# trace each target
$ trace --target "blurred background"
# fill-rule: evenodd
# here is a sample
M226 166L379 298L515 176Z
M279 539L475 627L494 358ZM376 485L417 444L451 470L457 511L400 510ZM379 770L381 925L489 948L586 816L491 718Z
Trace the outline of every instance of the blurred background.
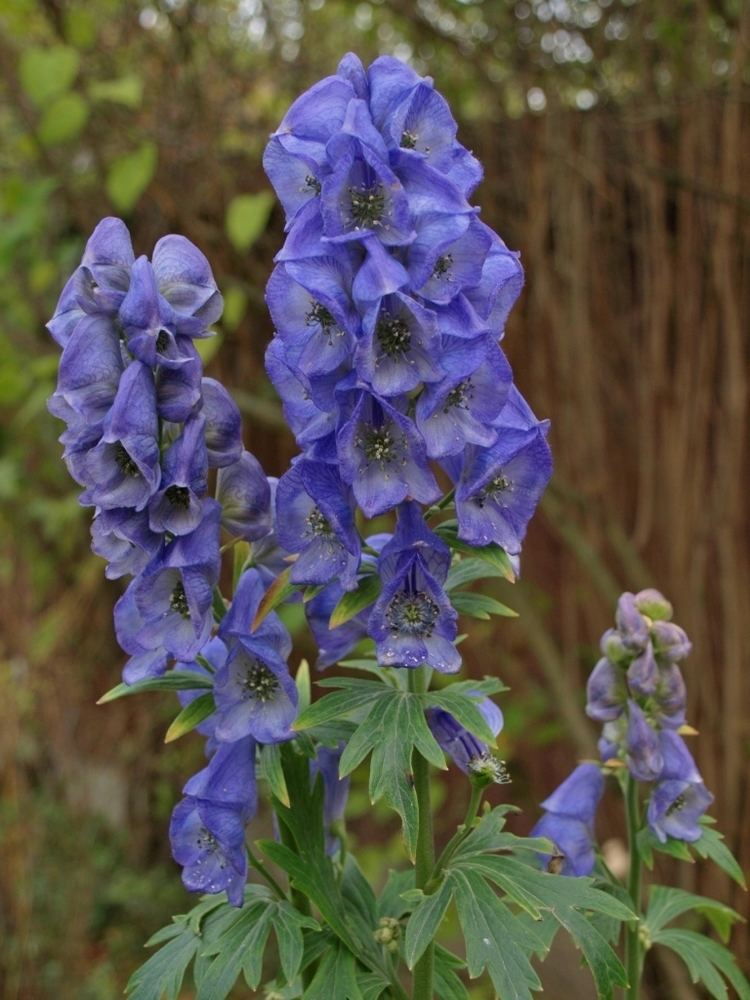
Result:
M498 673L512 689L501 701L508 721L500 745L515 782L500 793L525 809L515 828L526 832L538 814L536 805L594 745L597 730L583 715L584 684L619 591L656 585L670 597L695 646L687 665L697 761L716 799L713 811L746 870L750 867L749 724L748 365L750 164L749 5L736 0L201 0L0 0L0 890L0 999L108 1000L120 996L148 935L191 905L170 859L165 828L184 779L200 766L201 739L161 745L175 705L169 695L141 696L96 709L96 698L117 682L123 658L114 641L110 612L122 585L104 581L102 563L88 552L89 513L79 508L56 439L62 428L46 413L59 353L43 327L93 225L107 213L126 217L140 254L165 232L183 232L207 253L226 298L225 315L206 355L209 372L229 384L244 411L247 443L271 474L281 474L295 450L261 363L271 330L262 292L282 237L282 215L260 168L263 144L292 98L354 50L365 60L391 52L433 77L456 111L462 139L484 162L486 178L475 196L485 220L522 253L528 280L504 341L520 387L540 416L551 416L556 476L528 537L520 585L487 584L521 616L473 625L465 656L470 673ZM362 785L354 786L352 834L370 871L403 864L396 823L388 812L369 813ZM748 912L744 894L706 866L673 865L664 857L657 872ZM592 996L574 956L561 952L542 970L548 996ZM680 967L654 962L650 994L655 1000L698 997ZM464 792L454 773L435 787L443 839L464 812ZM612 792L599 814L600 841L617 838L623 818ZM738 957L750 952L741 931L734 940ZM299 653L311 651L300 629Z

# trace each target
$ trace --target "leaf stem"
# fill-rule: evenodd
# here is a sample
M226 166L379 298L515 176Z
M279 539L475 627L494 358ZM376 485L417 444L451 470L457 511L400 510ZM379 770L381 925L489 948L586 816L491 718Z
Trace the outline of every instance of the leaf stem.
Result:
M430 883L437 879L457 849L470 833L473 821L477 814L484 794L484 788L472 782L470 797L465 817L450 840L445 846L432 871L430 878Z
M416 853L416 888L423 888L427 885L435 864L435 856L433 824L430 796L430 775L428 762L415 748L413 756L413 771L418 810L418 829ZM413 1000L433 1000L434 962L434 944L430 943L413 970L412 996ZM429 685L430 674L424 667L408 671L409 690L415 693L423 693Z
M260 874L280 901L287 899L287 895L275 878L260 859L254 854L248 845L246 845L247 852L250 865Z
M640 927L641 901L642 862L637 841L640 824L640 809L638 795L638 782L628 773L625 786L625 801L630 859L630 864L627 888L638 919L631 922L626 929L626 969L628 977L627 1000L638 1000L640 989L641 963L641 945L639 933Z

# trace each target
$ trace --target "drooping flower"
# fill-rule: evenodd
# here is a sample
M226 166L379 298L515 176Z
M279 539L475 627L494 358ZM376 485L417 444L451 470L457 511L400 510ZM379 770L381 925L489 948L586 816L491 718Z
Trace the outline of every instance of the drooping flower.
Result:
M450 756L455 764L466 774L476 774L483 771L492 771L494 781L507 780L507 773L501 761L495 759L490 752L488 745L460 724L449 711L434 707L426 710L427 722L440 747ZM502 729L504 722L502 711L490 698L483 698L475 703L495 737Z
M545 814L537 823L531 832L531 837L544 837L552 841L556 849L557 854L540 856L545 867L564 875L583 876L591 874L595 863L595 851L593 830L596 811L604 789L604 777L596 764L580 764L568 777L542 804Z

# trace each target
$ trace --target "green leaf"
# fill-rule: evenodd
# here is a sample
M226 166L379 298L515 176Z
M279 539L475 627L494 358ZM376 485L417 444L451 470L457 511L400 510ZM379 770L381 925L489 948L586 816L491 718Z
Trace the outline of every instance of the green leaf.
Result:
M486 720L478 707L478 703L481 699L459 691L455 691L453 685L442 690L430 692L425 696L425 704L438 707L450 713L458 723L485 742L495 745L495 737Z
M365 682L368 687L356 688L347 688L339 691L331 692L312 704L299 715L292 727L296 731L302 731L338 718L344 717L368 705L383 694L383 685L376 682Z
M694 983L702 982L714 1000L727 1000L728 993L724 978L732 985L739 1000L750 1000L750 984L738 967L735 958L726 948L705 936L689 930L669 928L660 931L654 936L653 941L674 951L684 962Z
M143 143L135 150L119 157L110 164L105 184L106 190L114 206L123 213L130 213L154 177L158 160L158 151L155 143L148 141Z
M658 839L650 828L647 826L640 830L637 836L637 842L642 859L649 870L653 869L653 852L657 851L683 861L693 863L693 858L687 844L683 841L669 838L663 843Z
M312 981L303 994L303 1000L363 1000L357 979L355 958L346 948L339 946L328 951L322 959Z
M405 936L405 957L408 968L412 969L430 943L434 940L449 905L453 897L454 887L450 880L444 880L435 892L430 895L419 893L420 899L409 918Z
M169 727L165 736L165 743L173 742L194 729L215 711L215 705L213 693L205 693L186 705L175 718Z
M498 566L476 555L463 559L451 567L445 585L445 590L450 591L475 581L493 578L506 578L505 572Z
M329 628L334 629L354 618L358 613L373 603L377 598L380 592L381 584L380 578L373 574L367 574L360 580L355 590L345 592L331 613L329 621Z
M129 695L151 691L170 690L168 691L185 690L213 689L213 681L209 678L192 671L171 670L163 676L140 681L131 685L120 683L100 697L96 704L101 705Z
M369 972L358 973L357 981L363 1000L377 1000L390 985L389 980L380 974Z
M226 232L235 248L240 252L247 251L256 241L266 228L274 203L274 198L270 192L263 191L255 194L245 194L235 196L228 205L225 222Z
M702 837L691 844L692 849L702 858L709 859L745 890L746 884L744 873L735 858L724 842L723 835L705 823L710 818L704 817Z
M88 94L92 100L116 103L132 108L136 108L141 104L143 91L143 81L137 74L127 74L117 78L93 82L89 85Z
M710 922L725 943L729 941L732 925L737 922L744 922L744 918L733 909L715 900L672 887L652 886L649 892L649 904L644 926L648 935L652 937L669 923L686 912L698 911Z
M255 632L265 618L288 597L297 590L295 585L289 583L289 578L291 571L291 566L282 571L279 575L267 589L260 603L252 623L250 625L251 631Z
M520 927L515 923L515 917L497 898L480 875L469 871L454 871L449 875L454 887L459 920L466 947L468 971L471 978L475 978L487 969L496 991L505 1000L532 1000L532 991L540 989L541 984L529 958L534 941L525 934L519 936Z
M377 914L379 918L385 916L400 919L411 909L410 905L402 899L403 895L414 888L415 874L413 867L402 871L390 870L385 884L378 899L377 906Z
M442 946L436 944L435 953L435 962L434 981L436 994L443 1000L468 1000L469 996L467 989L457 974L456 970L465 968L465 963Z
M267 744L262 747L260 758L262 775L268 783L272 794L284 805L288 807L290 803L289 794L282 766L280 745L276 744Z
M229 914L227 920L228 924L221 935L202 950L203 957L212 959L201 976L196 1000L225 1000L242 970L249 987L256 988L262 973L262 959L271 927L272 903L270 899L260 897L245 901L245 905L234 918Z
M517 612L488 595L462 591L453 591L450 598L452 606L460 613L481 620L489 620L492 615L515 618L519 616Z
M33 103L40 107L47 105L52 99L66 92L72 85L77 75L80 63L79 53L73 48L65 45L56 45L45 48L39 47L28 47L22 54L19 67L19 74L22 87Z
M313 918L300 913L287 901L278 901L275 906L272 918L274 931L277 941L280 965L287 983L291 984L297 975L301 965L304 949L303 928L314 930L319 930L319 926Z
M178 917L173 924L152 937L150 943L165 945L132 974L127 984L125 992L130 1000L178 1000L186 971L196 954L201 941L199 934L191 929L185 917Z
M38 130L39 139L46 146L52 146L72 140L80 133L88 120L89 110L86 100L79 94L75 92L69 92L58 97L47 107L42 117Z

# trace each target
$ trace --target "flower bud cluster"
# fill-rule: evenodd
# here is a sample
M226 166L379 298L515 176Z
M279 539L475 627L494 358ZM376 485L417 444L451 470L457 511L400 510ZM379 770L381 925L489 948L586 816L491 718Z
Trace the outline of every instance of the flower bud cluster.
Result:
M392 57L381 57L366 70L351 53L343 59L336 74L320 81L293 103L265 150L264 166L287 213L287 236L266 292L276 332L266 354L267 368L302 453L278 486L277 507L280 542L298 557L291 571L292 582L317 586L335 580L337 593L356 587L363 553L353 517L357 505L368 518L399 508L398 538L377 566L387 585L368 625L382 664L414 667L426 662L430 646L443 646L432 665L447 672L459 668L459 655L444 648L453 641L440 547L423 524L419 504L433 504L441 494L436 477L439 468L454 484L458 538L474 546L498 545L518 556L527 525L552 471L544 421L539 423L512 382L512 371L499 344L508 314L524 282L520 263L467 200L482 177L479 162L456 138L457 127L447 104L430 81ZM436 545L436 558L425 559L428 545Z
M691 644L684 630L672 621L672 606L658 591L648 589L635 594L627 592L619 598L616 614L616 627L605 632L601 641L602 658L598 661L588 681L586 710L589 717L604 723L599 748L603 761L624 763L634 779L640 782L655 782L647 812L648 825L662 843L668 836L687 841L697 840L702 831L698 821L713 800L680 733L686 722L686 689L679 663L690 653Z

